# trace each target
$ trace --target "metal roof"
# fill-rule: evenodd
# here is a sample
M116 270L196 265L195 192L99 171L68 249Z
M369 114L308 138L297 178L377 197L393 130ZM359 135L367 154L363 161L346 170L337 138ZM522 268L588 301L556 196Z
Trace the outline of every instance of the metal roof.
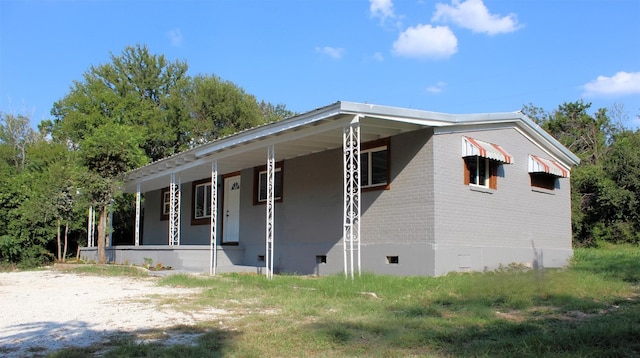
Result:
M523 114L519 112L476 114L450 114L378 105L340 101L311 111L275 122L251 128L171 156L136 169L128 173L125 180L125 192L134 193L139 183L142 192L163 188L168 185L168 176L172 173L180 172L181 182L189 182L211 176L211 162L217 159L219 175L266 164L266 147L274 144L276 160L280 161L340 147L342 146L342 129L357 116L360 122L361 141L366 142L428 127L448 127L471 126L501 123L511 123L518 127L543 146L569 165L574 165L579 162L578 158Z

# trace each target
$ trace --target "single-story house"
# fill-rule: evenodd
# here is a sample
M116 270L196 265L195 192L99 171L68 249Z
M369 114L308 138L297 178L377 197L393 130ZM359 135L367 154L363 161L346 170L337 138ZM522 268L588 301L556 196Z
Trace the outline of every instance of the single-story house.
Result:
M563 267L572 256L570 169L580 160L521 112L470 114L448 114L354 102L338 102L318 109L231 135L138 168L127 174L125 192L137 194L135 244L107 247L110 262L157 263L179 269L209 272L249 271L266 273L324 274L369 272L398 275L441 275L449 272L491 270L514 263L537 267ZM82 248L82 257L95 259L96 247Z

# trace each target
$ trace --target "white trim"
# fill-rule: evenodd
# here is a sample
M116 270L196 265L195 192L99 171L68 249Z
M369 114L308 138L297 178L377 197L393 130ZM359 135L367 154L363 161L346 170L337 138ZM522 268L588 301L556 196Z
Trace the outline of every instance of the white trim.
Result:
M193 213L193 219L203 219L210 218L213 211L212 207L209 208L209 212L207 212L207 205L206 207L207 199L207 191L209 194L209 199L211 199L212 193L212 186L211 182L201 182L203 183L193 185L193 209L192 207ZM204 191L202 200L203 200L202 206L203 208L203 215L198 216L197 209L198 199L198 195L197 191L199 187L204 187ZM211 202L211 200L208 201Z
M265 193L265 199L261 199L261 178L262 174L265 174L265 179L267 179L269 174L268 170L262 170L258 172L258 178L257 188L256 199L258 203L263 203L267 202L269 194ZM282 199L282 196L276 196L275 194L277 186L275 180L275 176L277 173L281 173L281 180L283 180L282 175L284 175L281 167L276 167L274 170L274 185L273 189L274 193L274 200L278 200ZM268 182L267 184L267 190L268 188Z
M389 181L388 173L390 164L387 159L387 165L385 169L387 172L386 177L386 181L383 183L371 183L373 171L373 163L371 153L381 152L390 150L388 145L384 145L364 150L360 150L360 156L368 152L367 161L367 177L368 179L366 183L362 181L363 177L361 174L360 179L360 188L367 188L388 185ZM363 163L359 163L359 167L361 167Z

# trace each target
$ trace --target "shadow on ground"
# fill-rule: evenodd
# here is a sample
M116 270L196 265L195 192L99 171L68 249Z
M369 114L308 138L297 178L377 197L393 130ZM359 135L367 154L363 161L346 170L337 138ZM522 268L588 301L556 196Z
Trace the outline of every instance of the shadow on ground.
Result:
M428 307L405 307L401 310L390 312L378 321L327 321L310 324L308 328L331 341L333 345L348 355L381 355L392 354L465 357L626 357L640 357L640 300L629 300L608 309L587 313L580 311L520 312L516 311L503 313L496 310L484 313L483 319L473 322L478 313L465 312L463 307L470 302L451 303L457 308L435 304ZM586 306L595 305L584 302Z
M186 326L180 325L169 327L153 329L142 329L130 331L114 330L94 330L86 322L78 321L70 321L65 323L49 322L40 322L18 325L6 328L13 333L3 332L0 339L0 357L84 357L88 356L119 357L151 357L155 356L178 357L208 357L223 356L225 351L233 346L233 341L240 333L236 331L231 332L214 327L201 326Z

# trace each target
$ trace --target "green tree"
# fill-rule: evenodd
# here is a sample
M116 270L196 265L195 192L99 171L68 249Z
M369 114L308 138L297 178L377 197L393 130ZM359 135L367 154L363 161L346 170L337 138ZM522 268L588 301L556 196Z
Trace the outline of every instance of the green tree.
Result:
M182 123L181 127L183 134L181 149L187 149L240 131L264 123L265 119L254 96L248 94L242 89L231 82L223 80L216 76L205 76L199 75L192 79L186 95L186 107L189 115Z
M297 113L287 109L285 104L279 103L281 104L274 105L270 103L264 101L260 101L259 106L261 111L264 118L264 121L268 123L273 122L296 115Z
M592 115L586 112L592 104L580 101L561 104L555 112L549 113L540 108L531 105L523 107L523 111L581 159L581 163L571 171L572 207L572 224L575 245L594 245L601 241L620 242L640 242L640 207L638 203L640 195L640 141L638 133L627 130L612 120L608 110L603 108L599 109ZM613 110L613 116L619 118L624 115L617 105Z
M145 138L131 126L110 123L95 129L91 136L84 139L80 144L80 156L82 163L87 169L84 185L84 189L89 197L90 202L97 210L99 216L97 245L98 249L98 261L106 264L106 255L107 219L110 206L115 197L121 194L121 189L126 172L146 163L147 159L142 147Z
M8 145L7 149L12 148L14 152L13 155L13 161L16 167L21 169L24 168L26 159L26 150L29 145L41 139L38 132L34 131L30 125L30 117L21 114L17 115L0 113L0 142Z
M142 133L144 138L143 148L150 160L157 160L175 153L179 148L179 124L186 112L181 110L181 101L172 100L172 94L180 94L188 83L186 62L168 62L163 55L152 55L146 46L139 45L135 47L126 47L120 56L111 55L111 63L91 67L84 75L84 81L74 83L69 94L63 99L55 103L52 113L56 119L53 131L55 136L71 140L73 145L77 145L84 139L91 136L94 130L105 124L114 123L131 126Z
M91 67L83 76L83 81L76 81L66 96L55 103L52 112L55 118L53 122L42 122L42 130L51 130L54 140L69 144L70 149L79 152L79 162L87 169L81 191L86 195L90 204L97 208L99 214L98 247L100 261L104 260L104 248L106 236L107 207L115 200L117 210L129 210L131 206L121 201L132 199L120 197L121 182L126 172L144 163L161 159L177 152L272 120L276 120L289 113L284 105L273 106L269 104L259 105L255 97L229 81L225 81L216 76L201 75L191 78L186 75L187 65L183 62L168 62L163 55L152 55L146 46L138 45L134 47L126 47L120 56L111 55L111 63Z

